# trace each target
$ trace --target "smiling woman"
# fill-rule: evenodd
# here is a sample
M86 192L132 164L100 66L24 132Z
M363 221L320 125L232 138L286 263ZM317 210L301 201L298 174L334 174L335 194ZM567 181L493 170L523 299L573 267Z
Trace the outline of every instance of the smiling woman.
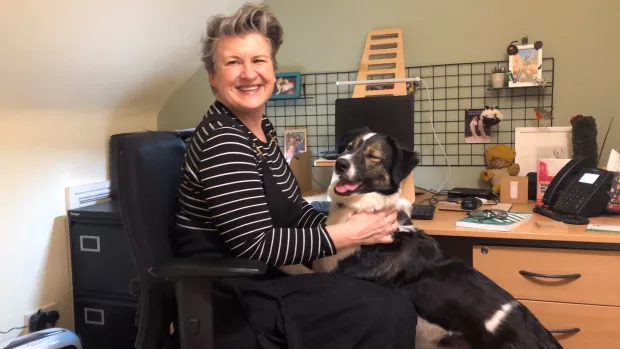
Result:
M341 249L366 244L391 243L396 220L396 213L384 212L357 215L345 223L325 225L326 218L303 199L297 182L282 154L273 125L263 114L265 104L273 93L276 77L276 54L282 41L282 29L273 14L263 7L247 4L231 17L217 16L209 21L203 48L203 60L216 101L207 111L189 142L178 197L175 222L176 255L195 256L216 253L261 261L270 266L269 272L262 278L235 278L218 280L215 287L220 291L214 302L216 348L265 348L296 347L297 342L308 348L326 347L330 338L339 338L338 348L412 348L415 340L416 313L412 305L400 296L375 285L334 275L311 273L304 275L289 275L291 266L309 265L313 261L336 254ZM318 327L314 324L339 316L330 325ZM251 290L252 296L239 296Z

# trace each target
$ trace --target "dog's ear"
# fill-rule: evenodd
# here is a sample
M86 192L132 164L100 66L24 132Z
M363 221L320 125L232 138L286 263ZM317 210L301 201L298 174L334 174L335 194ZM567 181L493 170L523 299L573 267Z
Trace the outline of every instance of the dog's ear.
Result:
M400 184L411 172L416 167L419 162L419 158L417 152L412 151L405 149L399 145L397 141L391 137L387 137L392 147L393 151L393 158L391 175L392 181L395 185L400 186Z

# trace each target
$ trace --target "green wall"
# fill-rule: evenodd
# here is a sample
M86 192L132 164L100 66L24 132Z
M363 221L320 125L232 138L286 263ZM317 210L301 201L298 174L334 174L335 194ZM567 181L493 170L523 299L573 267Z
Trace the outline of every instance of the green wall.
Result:
M617 16L620 11L620 2L611 0L577 1L544 1L524 0L517 2L482 0L456 1L382 0L317 0L309 1L287 0L267 0L266 4L276 13L285 30L284 43L278 55L281 71L322 72L349 70L357 70L368 30L395 27L403 28L405 60L407 66L495 60L506 60L505 48L511 40L516 40L527 34L532 42L540 39L544 43L543 56L555 57L554 126L569 125L568 119L575 114L594 115L599 127L599 147L612 116L616 115L617 82L620 77L616 62L620 49L615 43L620 32ZM194 127L213 98L208 86L207 75L201 68L175 94L161 111L158 121L159 129ZM435 190L448 175L448 168L419 167L415 170L416 185ZM478 186L479 167L452 167L452 176L446 187L463 186ZM605 163L611 147L620 149L620 120L616 120L604 150L601 164ZM327 178L329 174L318 171L317 177Z

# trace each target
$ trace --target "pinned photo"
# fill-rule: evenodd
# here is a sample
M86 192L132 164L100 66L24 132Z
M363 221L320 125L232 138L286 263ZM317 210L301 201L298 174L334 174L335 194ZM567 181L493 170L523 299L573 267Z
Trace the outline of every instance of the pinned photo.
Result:
M489 126L485 126L485 123L481 114L486 110L484 109L465 109L465 143L490 143L491 130Z

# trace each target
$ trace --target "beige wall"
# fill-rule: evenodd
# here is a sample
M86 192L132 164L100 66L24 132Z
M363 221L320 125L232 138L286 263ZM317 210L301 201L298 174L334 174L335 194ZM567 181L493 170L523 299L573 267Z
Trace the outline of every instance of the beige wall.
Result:
M1 171L0 190L0 276L2 283L0 290L0 328L4 330L14 326L21 326L26 313L55 302L61 315L59 326L73 329L73 322L68 230L64 196L66 187L105 180L107 176L107 142L110 134L121 132L156 128L156 114L151 111L129 110L74 111L70 110L42 110L15 109L0 111L0 167ZM18 335L18 330L0 338Z
M405 61L407 66L506 59L505 48L511 40L516 40L527 34L531 40L543 40L543 55L556 57L555 125L567 125L570 117L579 113L596 116L599 127L599 146L612 116L616 115L617 84L620 78L620 71L614 68L620 49L614 42L620 31L616 17L620 10L620 2L611 0L577 1L552 0L548 1L527 0L516 2L485 0L454 1L386 0L318 0L310 1L266 0L275 12L285 29L284 43L278 56L281 70L306 72L356 70L368 30L399 26L404 32ZM167 127L192 127L200 117L197 109L204 109L205 96L211 94L203 85L193 84L184 86L175 93L175 98L183 101L183 105L172 111L165 107L166 113L160 113L158 123ZM416 185L436 189L447 176L447 168L416 168ZM453 167L449 187L460 185L476 186L480 167ZM620 148L620 138L612 136L620 131L620 120L616 120L603 155L604 164L611 147ZM195 77L207 77L202 73L196 73ZM173 98L168 105L177 104Z
M195 127L199 123L209 106L213 103L215 99L209 86L208 75L204 69L199 68L170 98L159 112L158 119L158 128L164 130Z
M243 0L182 0L172 1L160 0L140 1L100 0L80 1L64 0L37 2L30 0L0 0L0 41L3 45L0 60L0 284L0 330L23 325L24 315L50 303L57 303L61 314L60 326L73 328L69 249L64 193L66 187L108 180L107 148L109 136L114 133L157 129L157 114L167 100L199 67L199 45L206 18L215 13L235 9ZM0 336L0 342L17 335L20 331Z

